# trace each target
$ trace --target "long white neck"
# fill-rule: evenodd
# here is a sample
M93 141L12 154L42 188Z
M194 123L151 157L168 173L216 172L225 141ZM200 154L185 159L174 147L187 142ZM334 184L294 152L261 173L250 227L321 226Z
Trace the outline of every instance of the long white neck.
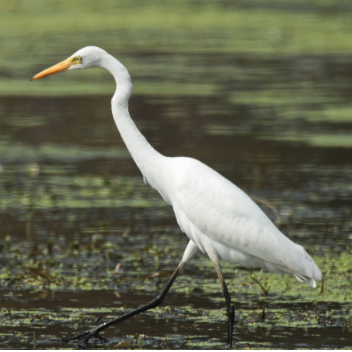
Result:
M114 77L116 84L116 90L112 100L112 111L115 122L123 140L137 165L144 177L152 187L156 189L165 197L162 185L161 175L165 174L164 170L167 158L162 155L153 148L139 130L129 115L128 106L128 101L132 93L132 85L130 76L126 68L116 59L109 54L100 61L100 66L108 70Z

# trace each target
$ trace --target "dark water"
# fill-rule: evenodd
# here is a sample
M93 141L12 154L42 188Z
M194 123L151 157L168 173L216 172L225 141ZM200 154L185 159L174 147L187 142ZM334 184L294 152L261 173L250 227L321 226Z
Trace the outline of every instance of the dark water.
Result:
M266 297L251 278L252 272L224 264L224 270L236 310L235 342L237 348L351 348L351 250L352 160L351 155L352 119L349 115L352 71L347 57L283 57L274 59L204 55L191 57L185 54L184 59L190 62L188 69L178 73L179 82L191 82L198 74L191 68L202 67L198 75L211 73L219 89L215 93L205 95L171 94L162 96L135 94L130 101L131 116L152 145L163 154L170 156L184 155L196 158L211 166L254 197L285 234L309 250L325 275L324 289L311 290L291 278L253 272L270 290ZM111 117L110 96L78 96L52 97L0 97L0 224L1 240L0 303L3 308L1 312L0 344L1 348L70 348L75 345L62 343L57 339L94 326L97 319L121 314L122 307L128 310L148 301L159 291L181 258L188 239L179 230L171 209L143 181L137 168L126 150ZM161 308L132 319L107 332L111 347L126 341L125 348L224 348L226 340L225 310L215 271L205 258L198 256L187 267ZM113 274L118 262L122 269ZM226 75L226 67L236 71Z

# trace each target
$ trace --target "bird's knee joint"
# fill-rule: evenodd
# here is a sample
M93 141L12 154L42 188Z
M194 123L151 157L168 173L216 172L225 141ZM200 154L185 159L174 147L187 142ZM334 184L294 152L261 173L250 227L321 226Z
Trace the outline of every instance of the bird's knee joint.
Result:
M158 296L154 298L152 302L155 307L162 304L164 299L163 297L159 296Z

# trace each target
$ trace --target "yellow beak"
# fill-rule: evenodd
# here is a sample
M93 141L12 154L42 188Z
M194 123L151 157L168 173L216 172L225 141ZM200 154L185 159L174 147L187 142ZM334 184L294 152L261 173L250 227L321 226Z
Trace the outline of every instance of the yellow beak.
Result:
M36 80L53 74L61 72L67 70L72 64L73 66L72 60L65 60L47 69L42 71L30 79L32 80Z

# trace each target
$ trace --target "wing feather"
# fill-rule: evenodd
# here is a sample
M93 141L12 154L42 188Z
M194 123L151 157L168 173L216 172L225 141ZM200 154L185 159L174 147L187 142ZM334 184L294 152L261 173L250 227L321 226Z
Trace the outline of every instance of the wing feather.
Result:
M296 244L283 235L253 200L240 189L218 173L204 164L196 160L187 158L179 158L183 166L178 168L175 187L177 199L173 205L176 213L182 211L190 222L203 234L212 240L225 246L273 264L285 267L292 273L299 277L303 276L309 278L321 279L321 274L319 269L311 258L302 247ZM181 227L186 229L188 225L184 224Z

